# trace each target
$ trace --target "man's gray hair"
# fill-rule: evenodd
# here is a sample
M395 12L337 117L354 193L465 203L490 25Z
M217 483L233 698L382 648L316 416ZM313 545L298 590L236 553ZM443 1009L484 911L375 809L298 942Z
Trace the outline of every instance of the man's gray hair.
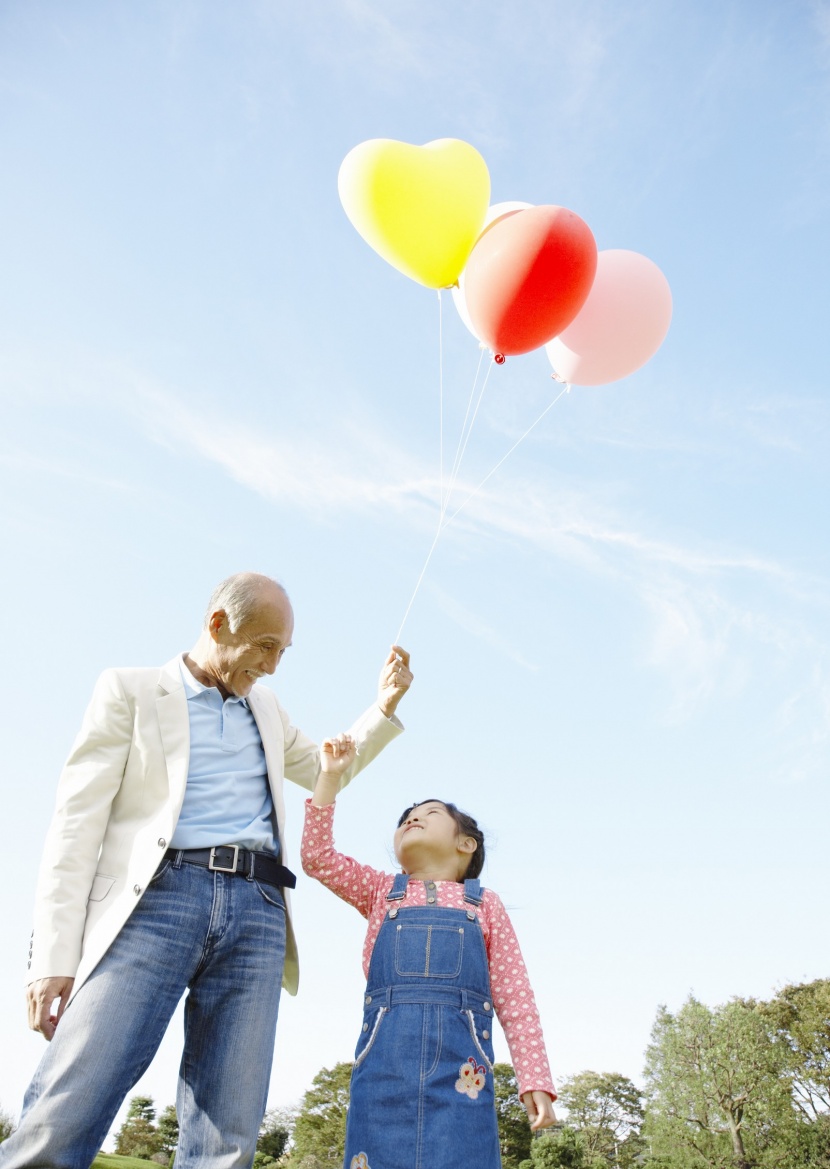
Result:
M279 581L262 574L251 572L243 572L232 575L221 582L212 593L204 618L204 628L208 628L211 616L220 609L226 613L230 632L234 633L251 618L260 602L263 590L270 586L276 587L287 597L287 593L284 587Z

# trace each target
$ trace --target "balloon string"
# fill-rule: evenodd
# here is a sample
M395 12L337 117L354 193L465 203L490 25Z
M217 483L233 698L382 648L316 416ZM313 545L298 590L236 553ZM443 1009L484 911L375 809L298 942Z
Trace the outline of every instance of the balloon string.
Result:
M478 493L490 478L524 440L560 399L563 395L570 392L571 387L569 383L565 383L562 390L548 405L539 416L516 441L457 509L456 509L444 523L444 516L441 517L442 525L441 531L447 528Z
M475 409L467 427L467 420L475 389L475 381L473 386L461 436L454 461L447 493L446 502L441 515L439 523L443 522L460 470L461 464L483 397L494 362L490 362L476 402ZM481 363L481 357L475 379L477 383ZM466 426L466 436L464 430Z
M432 543L405 612L393 644L400 644L400 639L407 619L424 577L428 566L443 529L446 512L454 485L463 452L467 442L462 442L477 384L484 354L482 349L468 403L467 410L453 466L453 471L445 498L442 481L441 504L436 532ZM474 421L489 374L490 370L488 369L472 421Z
M563 396L571 391L571 385L565 382L561 391L545 408L536 419L515 442L455 511L445 520L446 512L463 456L486 386L492 367L492 362L484 379L474 413L468 429L466 437L457 454L445 501L442 505L437 530L400 625L394 644L400 644L401 635L435 549L442 533L468 505L501 466Z
M483 348L479 357L479 361L469 395L465 414L460 433L450 476L452 483L454 481L460 453L477 386L484 353ZM445 503L442 499L442 511L446 511L449 501L449 496Z
M441 512L445 511L444 494L444 439L443 430L444 408L443 377L443 319L441 289L437 288L438 304L438 347L439 369L439 451L440 485L439 496Z
M443 530L441 522L443 519L444 512L442 511L439 520L439 524L433 540L415 587L408 604L393 644L400 645L401 636L408 616L418 592L426 571L428 565Z
M479 360L474 379L468 400L464 418L453 464L452 474L454 474L459 460L459 452L461 448L477 385L480 374L481 366L484 356L485 351L483 346L480 351Z

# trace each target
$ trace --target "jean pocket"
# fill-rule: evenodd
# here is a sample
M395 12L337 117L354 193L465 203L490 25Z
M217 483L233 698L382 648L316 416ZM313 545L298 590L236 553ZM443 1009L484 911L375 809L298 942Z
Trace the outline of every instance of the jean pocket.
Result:
M88 900L94 902L99 902L104 900L111 890L115 883L116 877L102 873L96 873L89 894Z
M353 1067L356 1069L364 1060L375 1043L381 1024L387 1012L387 1007L380 1007L373 1015L368 1013L364 1017L363 1029L355 1051L355 1058Z
M464 935L464 927L408 924L399 923L396 930L395 965L397 973L402 976L415 977L456 978L461 971Z
M265 901L269 904L284 909L285 907L282 891L277 887L261 883L255 879L252 883L254 884Z
M172 863L172 859L166 857L161 863L149 882L150 887L161 879L169 869Z
M492 1040L492 1021L487 1015L477 1014L471 1009L464 1012L467 1017L472 1040L479 1055L492 1073L494 1061L494 1052Z

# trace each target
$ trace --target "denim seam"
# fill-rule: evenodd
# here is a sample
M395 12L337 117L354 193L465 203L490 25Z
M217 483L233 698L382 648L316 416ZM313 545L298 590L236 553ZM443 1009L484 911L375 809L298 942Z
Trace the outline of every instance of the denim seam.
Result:
M415 1151L415 1162L414 1169L422 1169L421 1155L423 1143L424 1107L424 1089L426 1076L424 1070L426 1044L429 1032L428 1021L428 1007L423 1007L422 1012L422 1027L420 1061L420 1069L418 1089L418 1106Z
M443 1008L437 1004L433 1004L425 1008L425 1019L428 1018L428 1011L435 1010L437 1017L437 1024L435 1028L436 1042L436 1047L435 1056L432 1064L426 1074L426 1078L431 1077L440 1065L441 1052L443 1041Z
M280 900L273 900L267 891L262 887L262 883L255 878L248 878L254 884L265 901L270 905L274 907L279 908L285 911L285 905L284 900L281 895ZM269 888L277 888L274 885Z
M217 874L213 873L213 896L201 956L194 975L197 979L207 961L214 944L213 937L213 930L214 916L217 907L218 893L218 887ZM221 940L221 933L215 939L216 943Z

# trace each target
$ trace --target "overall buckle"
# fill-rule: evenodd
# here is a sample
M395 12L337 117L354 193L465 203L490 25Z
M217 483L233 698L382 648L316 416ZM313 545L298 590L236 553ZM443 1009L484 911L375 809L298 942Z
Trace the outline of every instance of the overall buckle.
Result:
M236 845L218 846L210 849L210 853L208 866L209 870L233 874L237 872L237 867L240 848ZM216 863L216 855L217 851L228 851L233 849L233 860L230 867Z

